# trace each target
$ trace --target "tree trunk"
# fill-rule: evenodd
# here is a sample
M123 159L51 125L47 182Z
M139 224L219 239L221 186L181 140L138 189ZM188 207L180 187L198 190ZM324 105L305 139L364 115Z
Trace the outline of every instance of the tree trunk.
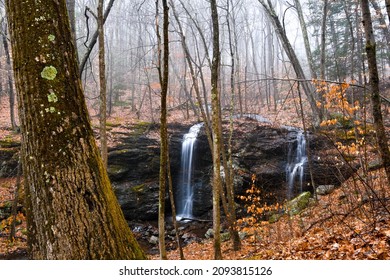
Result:
M160 151L160 162L159 185L159 213L158 217L159 233L159 239L160 259L167 259L165 243L165 206L167 178L168 152L168 143L167 120L167 100L168 88L169 66L169 42L168 31L169 21L168 12L169 10L167 0L162 0L163 10L163 42L161 42L161 38L159 30L158 20L159 16L158 7L159 0L156 0L156 28L158 43L158 71L161 88L161 113L160 120L161 124L160 129L161 146ZM163 45L163 50L160 49Z
M361 5L364 29L365 33L366 43L366 49L369 72L369 78L371 90L371 98L374 122L376 130L376 134L383 165L384 166L388 182L390 185L390 151L388 146L388 142L383 121L381 109L381 104L379 86L379 80L376 57L376 44L372 26L371 16L369 6L368 0L361 0Z
M107 112L107 93L106 78L105 53L105 48L104 27L103 10L104 4L104 0L99 0L98 7L98 21L99 43L99 73L100 95L100 110L99 114L100 136L100 149L104 167L107 168L108 157L107 146L107 132L106 128Z
M90 42L87 48L86 52L80 62L79 71L80 75L80 77L83 72L85 68L85 66L94 47L98 39L99 33L99 32L100 31L96 30L92 37ZM103 16L103 22L104 24L111 10L115 0L110 0L107 6Z
M46 1L44 5L35 1L17 1L7 0L6 4L9 20L14 61L15 82L17 87L22 137L22 158L25 184L28 233L28 243L31 258L36 259L146 259L145 255L132 235L112 189L95 141L83 95L76 57L67 15L65 0Z
M213 154L213 182L212 186L213 200L213 219L214 241L214 259L222 259L220 227L220 193L222 188L221 169L221 141L219 125L221 116L220 115L220 95L218 87L220 58L219 35L219 31L218 14L216 0L210 0L211 8L212 25L213 37L213 53L211 75L211 94L212 118Z
M197 100L199 104L199 108L202 118L205 123L205 131L207 136L208 142L210 147L212 147L212 138L210 129L211 125L211 122L208 116L207 99L204 95L204 102L202 102L198 80L198 78L195 72L193 65L192 60L186 39L184 35L183 29L176 11L175 6L173 1L169 1L172 8L175 19L178 25L178 29L179 35L181 39L181 43L189 69L195 92ZM201 79L203 83L205 79ZM191 14L188 11L187 14ZM200 73L202 73L200 68ZM201 32L201 30L198 31Z
M241 244L239 237L238 232L235 227L236 219L236 214L234 184L234 175L232 153L232 143L234 116L235 108L235 76L236 72L235 65L235 61L238 56L233 45L233 36L230 24L230 19L233 25L235 22L234 5L229 0L227 3L227 16L226 21L228 29L229 46L231 62L230 84L231 90L230 115L230 124L228 146L227 155L225 150L222 144L223 162L225 173L226 196L227 200L228 211L226 214L228 220L229 226L229 230L231 234L233 241L233 249L236 251L240 250ZM233 10L230 13L230 3ZM222 128L220 132L222 135Z
M316 101L313 95L314 91L310 83L306 82L306 78L298 58L295 52L290 43L285 30L282 25L277 15L274 10L273 6L270 0L265 3L266 0L258 0L263 7L269 17L271 21L274 26L276 33L277 33L285 51L292 65L296 75L298 79L302 80L302 87L309 102L311 110L313 117L314 124L317 125L319 124L320 118L319 112L317 106Z
M9 100L10 116L11 126L13 130L17 130L17 126L15 118L15 101L14 84L12 74L11 58L10 53L7 35L8 33L8 28L6 22L3 29L3 35L2 37L3 41L3 45L6 57L7 81L8 79Z
M387 62L390 63L390 56L389 52L390 48L390 37L389 26L386 22L385 17L384 17L380 6L378 5L377 0L370 0L371 3L376 12L376 16L379 22L380 26L380 30L381 30L386 41L386 45L384 45L388 47L386 49L386 53L385 57L387 58Z
M303 38L304 39L304 43L306 54L306 58L307 56L310 71L312 80L313 79L317 79L317 75L315 71L313 58L309 40L306 23L304 19L302 8L300 1L301 0L294 0L294 4L297 11L300 24Z
M74 45L75 45L76 51L76 55L78 59L77 46L77 42L76 29L76 25L75 6L75 0L66 0L67 9L69 18L71 31Z
M386 10L388 15L389 23L390 21L390 0L385 0L386 8Z

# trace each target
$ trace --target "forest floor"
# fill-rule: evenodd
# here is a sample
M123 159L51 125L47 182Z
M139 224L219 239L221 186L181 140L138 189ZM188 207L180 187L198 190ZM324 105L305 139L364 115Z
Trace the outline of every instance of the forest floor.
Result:
M384 177L383 170L379 170L369 174L375 186L383 186L375 189L370 189L357 178L352 178L346 182L332 193L324 196L319 196L317 201L312 200L310 206L297 215L293 216L285 215L275 223L263 222L253 225L247 225L244 230L250 233L242 242L241 250L237 251L232 250L232 243L228 241L222 244L223 259L261 259L268 260L277 259L286 260L293 259L298 260L319 259L323 260L336 259L346 259L350 260L365 259L390 259L390 204L389 197L390 191L385 182L382 181ZM185 259L214 259L213 239L206 239L202 242L189 244L184 249ZM179 250L168 251L168 259L180 259ZM151 259L158 259L158 255L151 255Z
M355 176L349 179L329 195L319 196L317 201L311 200L309 207L294 216L284 215L277 222L271 223L262 221L241 225L240 230L248 233L246 238L242 240L240 251L232 251L232 243L228 241L222 243L223 259L353 259L390 259L390 189L385 179L385 175L383 169L378 169L365 174L357 172ZM26 223L24 215L20 213L17 216L16 239L10 242L8 238L11 219L0 221L0 259L27 259L26 238ZM186 259L214 259L213 240L205 238L200 242L194 242L184 246L184 254ZM300 127L300 121L296 117L296 112L291 104L290 110L275 112L264 112L264 116L274 123ZM20 136L10 131L6 102L0 102L0 139L10 135L16 139ZM14 194L15 178L9 179L0 179L0 204L13 199ZM168 259L180 259L178 250L168 250ZM131 116L116 115L113 121L120 122L126 117L126 121L131 121ZM149 259L158 259L158 255L150 254Z

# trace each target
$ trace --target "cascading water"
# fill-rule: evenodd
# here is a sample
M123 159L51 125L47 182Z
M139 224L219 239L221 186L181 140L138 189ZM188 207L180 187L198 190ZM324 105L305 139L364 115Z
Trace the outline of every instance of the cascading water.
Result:
M296 149L294 143L290 143L289 148L288 155L288 159L286 167L286 178L288 186L287 194L289 199L294 195L294 188L298 182L299 191L302 192L303 185L304 173L305 165L307 161L306 150L306 140L302 131L298 131L296 138Z
M179 181L179 187L177 193L176 200L177 218L179 220L183 218L192 218L193 200L193 180L192 175L194 166L193 165L193 157L194 147L200 130L204 123L200 123L191 127L188 133L184 135L183 139L181 157L181 177Z

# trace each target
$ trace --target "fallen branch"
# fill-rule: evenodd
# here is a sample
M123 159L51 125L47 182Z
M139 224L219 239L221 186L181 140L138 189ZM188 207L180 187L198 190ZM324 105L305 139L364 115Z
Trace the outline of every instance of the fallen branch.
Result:
M188 220L189 221L204 222L212 222L212 220L206 220L194 218L183 217L179 217L181 218L177 220L180 221L184 221Z

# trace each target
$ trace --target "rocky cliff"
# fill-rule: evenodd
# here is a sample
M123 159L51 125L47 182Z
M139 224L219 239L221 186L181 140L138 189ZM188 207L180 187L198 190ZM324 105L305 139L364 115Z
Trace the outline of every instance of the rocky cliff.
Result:
M142 124L136 124L115 135L115 145L110 148L108 159L109 163L108 172L114 189L125 216L129 220L156 220L158 211L158 186L160 149L158 137L159 129L158 125ZM283 127L275 128L268 123L249 119L237 120L234 129L232 143L233 158L235 171L235 186L237 194L243 193L250 185L252 174L256 174L257 184L266 192L272 192L282 201L286 196L286 160L289 147L295 143L298 130L290 127ZM329 141L323 137L309 134L309 146L312 156L314 180L316 185L337 185L352 173L351 168L341 160ZM205 132L201 131L194 151L196 160L195 165L194 207L193 214L198 217L207 217L212 207L210 177L212 166L212 159ZM169 131L170 138L169 146L172 176L174 188L178 188L181 148L183 135L188 132L191 125L177 124L169 124ZM11 176L15 169L18 147L15 143L8 147L4 143L0 152L1 176ZM304 187L302 191L312 190L309 174L306 170L304 178ZM229 137L226 129L224 136ZM168 211L171 204L167 203Z

